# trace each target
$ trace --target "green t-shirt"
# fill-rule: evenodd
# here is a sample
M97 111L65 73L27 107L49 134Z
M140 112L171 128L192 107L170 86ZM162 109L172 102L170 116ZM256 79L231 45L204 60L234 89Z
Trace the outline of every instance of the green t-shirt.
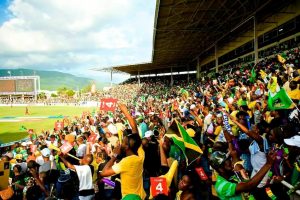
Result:
M215 186L215 187L218 197L222 200L242 200L242 195L240 194L235 194L236 189L237 185L237 183L234 183L230 182L221 176L219 175L217 176L217 180Z
M246 101L241 98L240 98L237 103L239 107L240 106L244 106L247 105L247 101Z

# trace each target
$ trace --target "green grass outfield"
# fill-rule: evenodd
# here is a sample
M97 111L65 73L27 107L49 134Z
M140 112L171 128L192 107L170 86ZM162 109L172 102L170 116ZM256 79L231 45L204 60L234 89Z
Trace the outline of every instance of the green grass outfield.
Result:
M64 106L28 106L29 115L25 115L26 106L20 106L12 107L8 106L8 107L2 106L4 107L0 107L0 119L5 119L10 120L18 119L12 117L30 117L39 116L43 117L54 116L58 116L60 115L73 117L76 116L81 116L82 112L87 111L91 112L98 109L95 107L86 107ZM54 128L54 123L58 120L63 120L61 119L47 118L43 119L33 120L27 119L23 121L17 122L0 122L0 144L14 141L22 139L28 136L27 132L21 131L19 130L22 125L29 129L34 129L35 133L40 133L41 130L49 130Z

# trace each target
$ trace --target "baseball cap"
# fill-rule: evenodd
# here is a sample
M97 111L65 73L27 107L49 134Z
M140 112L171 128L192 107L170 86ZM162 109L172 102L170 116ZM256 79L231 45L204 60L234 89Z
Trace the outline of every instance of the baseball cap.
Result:
M153 131L149 130L150 131L146 131L145 134L144 138L148 138L152 136L153 135L154 135Z
M212 153L209 159L210 163L210 165L214 168L218 168L224 163L227 158L228 158L226 153L220 151L216 151Z
M193 104L190 106L190 110L191 110L196 108L195 104Z
M21 146L26 147L27 145L27 143L26 142L22 142L21 145Z
M15 159L20 159L20 161L23 157L23 155L21 154L16 154Z
M295 146L300 148L300 136L296 135L298 136L294 136L290 138L286 139L284 139L284 141L287 145L291 146Z
M50 157L51 152L50 149L46 148L44 148L41 152L42 156L45 157Z
M194 137L195 135L195 131L191 128L187 129L186 131L190 137Z

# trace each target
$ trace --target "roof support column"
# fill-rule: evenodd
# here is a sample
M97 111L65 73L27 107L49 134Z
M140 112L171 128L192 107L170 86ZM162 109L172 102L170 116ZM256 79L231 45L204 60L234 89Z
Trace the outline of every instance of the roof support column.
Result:
M258 41L256 28L257 24L257 21L255 15L253 18L254 20L254 41L253 39L254 43L254 59L256 65L258 62Z
M217 42L215 45L215 60L216 72L218 72L218 66L219 68L218 64L218 60L217 47Z
M200 71L201 67L200 66L200 61L198 56L197 61L197 68L196 66L197 71L196 76L197 80L200 80Z
M173 67L171 65L171 77L170 86L173 86L173 81L174 83L173 76Z

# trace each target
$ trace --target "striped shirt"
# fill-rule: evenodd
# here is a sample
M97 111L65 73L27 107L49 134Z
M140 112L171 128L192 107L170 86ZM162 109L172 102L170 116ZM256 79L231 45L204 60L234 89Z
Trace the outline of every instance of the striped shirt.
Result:
M236 189L237 185L237 183L234 183L230 182L221 176L219 175L217 176L217 180L215 186L215 187L218 197L222 200L242 200L242 195L240 194L235 194Z

